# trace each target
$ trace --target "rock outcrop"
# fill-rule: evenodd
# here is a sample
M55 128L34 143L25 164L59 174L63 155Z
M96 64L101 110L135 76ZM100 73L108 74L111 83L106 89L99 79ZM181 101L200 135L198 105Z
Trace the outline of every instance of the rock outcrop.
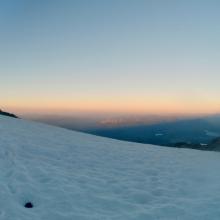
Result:
M5 112L0 109L0 115L9 116L7 117L19 118L15 115L7 112Z

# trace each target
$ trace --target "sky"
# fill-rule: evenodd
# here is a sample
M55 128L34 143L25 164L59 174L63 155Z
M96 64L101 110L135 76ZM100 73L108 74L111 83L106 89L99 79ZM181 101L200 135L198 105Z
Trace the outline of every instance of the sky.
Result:
M220 67L219 63L220 57L220 1L213 0L96 0L0 0L0 107L11 111L30 112L72 112L76 111L101 112L131 112L136 113L181 114L220 113Z

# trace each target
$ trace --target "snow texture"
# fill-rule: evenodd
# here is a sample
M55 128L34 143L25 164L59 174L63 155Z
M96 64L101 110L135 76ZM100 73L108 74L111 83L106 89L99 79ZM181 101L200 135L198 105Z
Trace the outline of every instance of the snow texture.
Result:
M205 152L187 149L179 149L132 143L103 138L27 121L0 116L0 219L15 220L147 220L216 220L220 220L220 177L219 173L220 163L220 153ZM27 203L33 204L33 208L24 208Z

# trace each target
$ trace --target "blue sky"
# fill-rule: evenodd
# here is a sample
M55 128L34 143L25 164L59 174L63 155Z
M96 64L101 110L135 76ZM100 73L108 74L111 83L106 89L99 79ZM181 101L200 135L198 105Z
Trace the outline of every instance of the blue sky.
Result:
M36 0L0 0L0 70L1 76L0 87L0 96L1 104L4 108L13 110L32 111L52 111L119 111L155 113L214 113L220 111L219 87L220 75L219 59L220 55L220 24L220 2L216 0L205 1L193 0L189 1L171 0L71 0Z

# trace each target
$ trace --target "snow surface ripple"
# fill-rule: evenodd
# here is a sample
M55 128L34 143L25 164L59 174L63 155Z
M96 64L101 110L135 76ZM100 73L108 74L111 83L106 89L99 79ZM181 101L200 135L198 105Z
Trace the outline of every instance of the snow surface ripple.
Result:
M12 119L1 116L0 121L0 220L111 220L190 220L220 220L220 177L219 173L220 163L220 153L205 152L187 149L178 149L138 144L107 139L54 127L17 119ZM33 203L34 207L28 210L23 206L28 202Z

